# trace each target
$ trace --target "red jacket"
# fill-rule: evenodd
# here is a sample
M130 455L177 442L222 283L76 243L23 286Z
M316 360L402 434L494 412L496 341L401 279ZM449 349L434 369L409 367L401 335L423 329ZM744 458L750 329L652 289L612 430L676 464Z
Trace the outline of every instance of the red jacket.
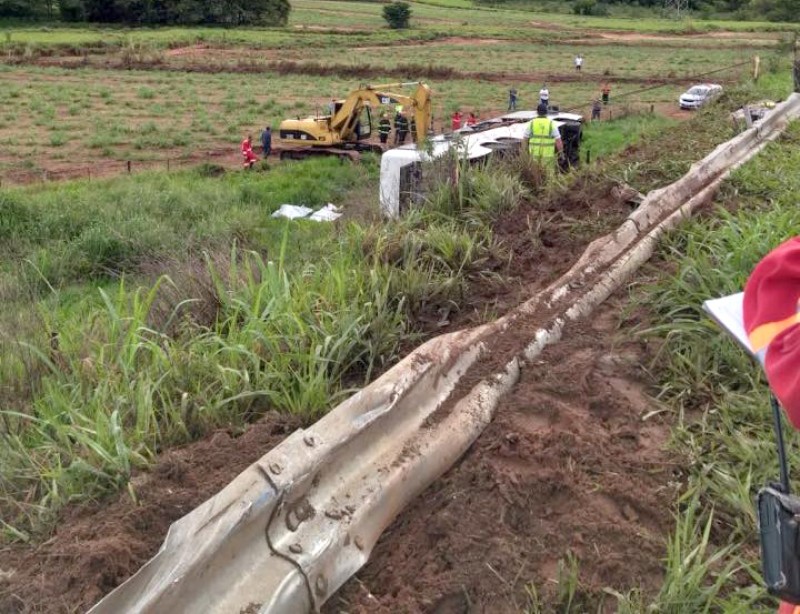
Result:
M452 130L456 130L460 129L461 125L461 120L462 118L461 113L457 112L452 115L451 122L451 124Z
M242 155L247 156L253 155L252 145L249 139L245 138L241 144L241 149Z

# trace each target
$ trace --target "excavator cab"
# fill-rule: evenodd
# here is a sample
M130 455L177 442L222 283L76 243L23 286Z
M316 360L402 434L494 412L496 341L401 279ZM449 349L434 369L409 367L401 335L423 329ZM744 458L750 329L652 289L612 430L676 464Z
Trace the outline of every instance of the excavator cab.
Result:
M355 131L357 140L368 139L372 133L372 118L371 111L369 106L365 106L359 114L357 126Z

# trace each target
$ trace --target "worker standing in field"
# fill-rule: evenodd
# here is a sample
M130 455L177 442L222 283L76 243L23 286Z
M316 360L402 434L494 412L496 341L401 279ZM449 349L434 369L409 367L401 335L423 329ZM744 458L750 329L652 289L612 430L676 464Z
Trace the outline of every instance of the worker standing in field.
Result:
M391 123L386 113L381 116L378 126L378 131L381 145L386 145L391 132Z
M404 144L407 137L409 127L408 120L402 113L398 113L398 115L395 124L395 128L397 132L396 137L400 145Z
M604 82L601 87L602 101L604 105L609 104L611 87L607 82Z
M540 101L539 105L541 106L542 104L547 108L549 108L549 99L550 95L549 90L544 83L540 90L539 95Z
M556 152L563 152L563 143L558 128L553 120L547 117L548 109L546 104L540 103L537 108L537 117L530 122L524 134L523 138L527 140L528 150L531 159L549 174L555 169L556 161Z
M516 110L517 101L518 93L516 89L512 86L508 93L509 95L508 111Z
M579 54L574 58L574 63L576 71L580 72L582 70L583 58L581 54Z
M241 143L241 152L244 159L243 163L245 168L253 169L252 168L257 159L252 148L252 135L248 135Z
M592 105L592 110L591 121L597 121L601 119L601 113L602 107L600 99L595 99Z
M261 139L263 155L265 159L270 155L272 148L272 138L271 127L267 126L263 132L262 131Z
M335 99L332 98L328 105L328 115L332 118L335 113L336 107L336 103Z

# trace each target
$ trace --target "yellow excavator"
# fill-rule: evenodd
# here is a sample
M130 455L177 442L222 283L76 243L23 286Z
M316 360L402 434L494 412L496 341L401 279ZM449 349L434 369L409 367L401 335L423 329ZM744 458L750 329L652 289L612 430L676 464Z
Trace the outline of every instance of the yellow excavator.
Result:
M350 93L346 98L332 103L332 113L301 119L281 121L279 132L282 149L280 158L300 159L315 155L333 155L342 158L357 158L360 152L367 151L382 153L380 145L370 143L369 139L377 125L378 117L373 115L381 106L390 105L393 113L395 105L401 105L413 113L416 130L416 142L422 142L427 135L431 122L431 89L422 81L381 85L364 85ZM417 88L409 95L392 92L393 88Z

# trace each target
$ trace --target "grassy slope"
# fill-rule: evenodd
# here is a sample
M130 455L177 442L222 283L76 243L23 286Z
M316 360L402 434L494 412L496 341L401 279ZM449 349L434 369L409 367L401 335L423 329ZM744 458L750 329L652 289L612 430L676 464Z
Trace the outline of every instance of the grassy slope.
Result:
M729 546L722 565L705 570L702 580L716 583L721 593L708 592L701 604L713 604L715 611L736 612L773 609L759 585L757 539L753 502L756 489L777 476L777 461L767 394L760 371L744 353L702 313L701 304L705 299L739 291L756 262L777 244L800 233L800 216L796 204L800 188L800 179L795 171L800 163L800 124L792 124L786 135L733 175L719 198L720 206L712 217L695 220L671 236L661 255L674 270L645 291L644 303L654 310L661 324L648 333L666 341L656 367L661 376L664 397L683 419L676 433L676 444L689 460L687 500L698 502L707 518L712 516L716 544ZM789 465L798 466L800 453L794 445ZM725 205L738 207L732 214Z
M477 171L475 198L452 209L450 197L437 201L449 209L408 216L398 224L326 224L271 219L270 214L283 202L316 206L331 200L346 205L351 186L375 185L375 165L344 165L330 159L283 165L266 173L235 173L211 179L197 173L144 175L108 181L0 191L2 254L0 289L5 308L0 318L0 442L0 509L4 531L15 538L44 525L65 502L87 499L126 485L133 469L146 465L161 449L194 439L216 426L235 428L271 409L295 413L310 421L396 359L399 346L415 337L415 315L458 304L468 279L493 247L487 219L517 201L522 187L514 176Z

